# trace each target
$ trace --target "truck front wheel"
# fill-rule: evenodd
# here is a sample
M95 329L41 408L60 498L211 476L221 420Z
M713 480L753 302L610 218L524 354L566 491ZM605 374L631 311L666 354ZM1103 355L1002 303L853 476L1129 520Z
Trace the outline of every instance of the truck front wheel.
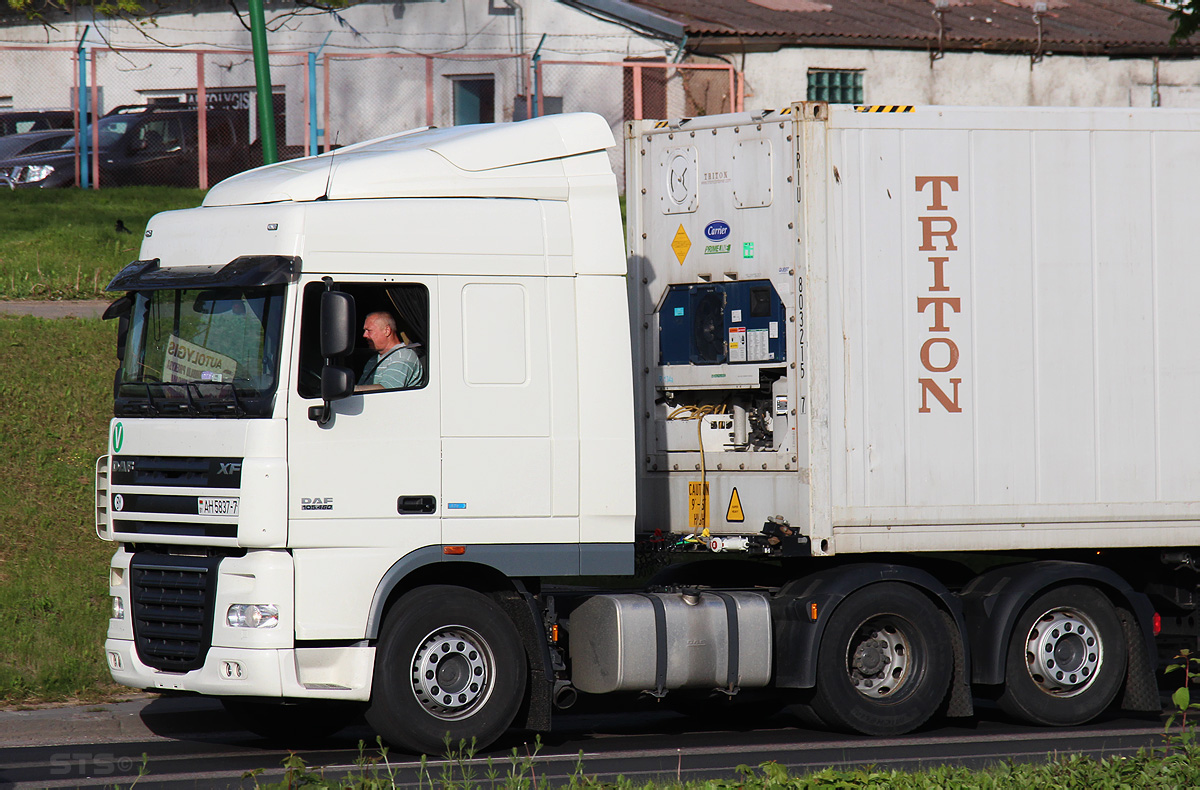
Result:
M953 659L944 621L936 606L920 592L905 584L886 582L871 585L851 595L833 611L818 650L817 683L811 708L832 727L873 735L895 735L911 731L929 719L946 699L953 668Z
M514 625L496 603L478 592L451 586L425 586L407 593L393 605L383 624L378 644L371 701L366 721L391 745L408 751L439 755L449 746L473 742L481 749L499 737L511 724L524 698L527 670L523 647Z
M1123 681L1127 659L1127 648L1119 619L1111 602L1096 589L1079 584L1052 590L1033 600L1018 619L1010 639L1006 660L1006 685L997 703L1006 712L1029 723L1060 726L1082 724L1103 712L1114 699Z

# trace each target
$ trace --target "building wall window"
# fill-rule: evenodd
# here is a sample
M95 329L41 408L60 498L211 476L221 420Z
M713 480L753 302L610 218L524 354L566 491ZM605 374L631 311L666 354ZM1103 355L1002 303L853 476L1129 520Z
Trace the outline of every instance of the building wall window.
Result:
M494 102L495 90L494 78L489 75L453 77L454 125L489 123L495 122Z
M808 74L807 100L812 101L822 101L832 103L863 104L863 72L859 70L837 70L809 69Z

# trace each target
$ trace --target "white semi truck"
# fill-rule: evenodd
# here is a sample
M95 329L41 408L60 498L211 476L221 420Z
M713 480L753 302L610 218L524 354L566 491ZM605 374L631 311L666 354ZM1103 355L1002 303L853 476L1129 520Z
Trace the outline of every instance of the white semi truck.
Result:
M642 693L720 712L752 696L807 704L829 727L873 734L906 733L937 715L968 716L983 695L1026 722L1083 723L1111 706L1156 711L1158 656L1197 642L1195 546L1200 545L1200 280L1191 195L1200 181L1200 112L1156 110L860 107L802 103L777 111L626 125L627 249L604 119L580 113L509 124L418 130L244 173L213 187L200 207L153 217L138 259L112 280L120 359L108 453L97 462L97 533L118 545L109 570L113 612L104 651L114 679L133 688L215 695L262 733L332 730L359 711L390 744L415 751L440 752L445 735L486 745L511 727L549 729L552 709L585 694ZM385 311L422 368L418 386L356 393L376 354L357 341L366 316Z

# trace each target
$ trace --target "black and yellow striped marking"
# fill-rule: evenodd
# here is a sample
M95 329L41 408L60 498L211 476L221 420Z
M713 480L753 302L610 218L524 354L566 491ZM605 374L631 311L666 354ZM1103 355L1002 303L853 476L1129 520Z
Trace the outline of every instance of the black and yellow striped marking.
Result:
M855 107L855 112L866 113L909 113L914 112L915 108L911 105L864 105Z
M659 121L655 123L654 129L658 129L667 128L669 125L669 121Z

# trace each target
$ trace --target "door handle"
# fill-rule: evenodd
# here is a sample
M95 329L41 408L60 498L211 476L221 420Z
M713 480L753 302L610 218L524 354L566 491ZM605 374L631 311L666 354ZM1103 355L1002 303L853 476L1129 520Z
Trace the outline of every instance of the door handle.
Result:
M422 514L431 514L435 513L437 509L436 500L435 496L402 496L398 498L397 508L400 515Z

